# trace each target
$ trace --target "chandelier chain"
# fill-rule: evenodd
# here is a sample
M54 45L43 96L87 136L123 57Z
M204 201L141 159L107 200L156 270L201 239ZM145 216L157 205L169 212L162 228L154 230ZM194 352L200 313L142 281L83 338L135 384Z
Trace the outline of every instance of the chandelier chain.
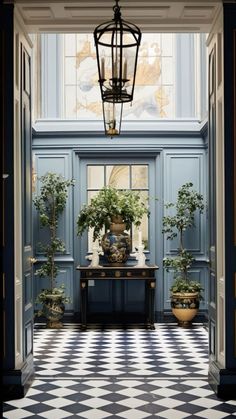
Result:
M113 7L114 14L114 18L113 20L117 21L121 20L121 14L120 9L121 9L118 3L119 3L119 0L116 0L116 4Z

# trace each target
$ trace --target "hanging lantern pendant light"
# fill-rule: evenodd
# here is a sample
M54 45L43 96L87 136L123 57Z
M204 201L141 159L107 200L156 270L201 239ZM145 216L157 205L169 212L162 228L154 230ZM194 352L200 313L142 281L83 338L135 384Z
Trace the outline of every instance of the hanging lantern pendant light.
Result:
M141 40L141 30L135 25L122 19L118 0L116 0L116 4L113 8L114 13L114 17L112 21L101 24L94 31L94 37L96 49L100 89L103 102L120 103L131 102L133 99L137 62L139 48Z

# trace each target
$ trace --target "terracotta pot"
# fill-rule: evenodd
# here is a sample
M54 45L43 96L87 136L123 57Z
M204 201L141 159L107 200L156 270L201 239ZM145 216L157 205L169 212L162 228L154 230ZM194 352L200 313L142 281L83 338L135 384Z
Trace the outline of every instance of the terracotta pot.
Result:
M121 217L113 217L110 226L110 231L103 235L101 243L105 258L110 263L114 265L121 264L126 262L129 256L131 249L131 242L130 235L124 231L126 226Z
M199 295L196 291L196 293L172 293L171 298L171 305L173 314L174 314L178 321L179 326L186 327L190 327L193 319L196 315L198 311L199 307Z

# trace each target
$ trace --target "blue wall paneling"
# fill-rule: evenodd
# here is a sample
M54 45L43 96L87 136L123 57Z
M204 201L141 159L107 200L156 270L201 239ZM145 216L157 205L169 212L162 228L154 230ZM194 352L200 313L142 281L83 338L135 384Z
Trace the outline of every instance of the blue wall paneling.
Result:
M87 164L103 164L142 163L149 164L150 195L159 199L151 201L151 218L149 235L150 239L150 252L147 256L150 263L155 263L160 267L157 273L156 312L160 314L170 311L168 291L172 278L171 274L163 273L162 260L166 254L176 254L176 243L167 243L162 234L162 217L164 213L163 203L168 201L175 200L177 188L187 181L192 181L197 189L206 197L206 142L200 131L192 131L156 133L123 135L114 142L99 135L85 133L43 132L34 132L34 160L35 172L39 176L49 170L57 171L69 178L73 177L76 182L74 187L70 192L67 207L60 226L62 237L66 244L67 254L58 256L58 261L66 272L66 280L70 289L72 302L69 308L74 312L79 312L80 307L79 284L79 273L76 269L77 264L86 264L87 245L86 234L80 239L76 234L76 219L82 203L86 201L86 170ZM204 301L201 305L201 309L207 308L207 256L206 213L200 219L196 218L196 230L186 237L187 243L193 252L196 259L193 271L204 285ZM104 310L106 299L106 310L109 311L112 305L111 299L112 293L111 284L106 287L104 283L89 287L90 310ZM140 307L143 290L141 285L135 296L132 284L125 286L126 311L132 310L134 306ZM34 238L36 244L42 234L35 218L37 214L34 210ZM121 302L121 289L117 288L117 298L114 306L119 310ZM41 259L38 253L37 258Z

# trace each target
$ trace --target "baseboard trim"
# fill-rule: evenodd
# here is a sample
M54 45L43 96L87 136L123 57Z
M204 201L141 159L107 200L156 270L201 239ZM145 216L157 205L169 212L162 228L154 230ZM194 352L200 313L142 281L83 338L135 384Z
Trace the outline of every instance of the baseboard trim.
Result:
M32 383L34 379L35 375L33 360L33 356L31 355L23 365L20 369L8 370L4 370L2 379L3 387L3 397L2 395L4 401L17 399L22 398L25 396Z
M219 365L215 362L210 362L209 367L208 380L209 384L218 397L227 400L236 399L236 369L221 369Z
M176 323L177 325L177 320L171 311L155 311L155 322L160 323ZM63 319L63 324L70 323L81 323L81 316L80 312L65 312ZM196 315L194 319L194 323L207 323L208 321L208 312L205 310L199 310L198 314ZM108 312L107 313L103 313L103 322L105 323L109 321L111 321L110 314L112 313ZM41 317L37 317L35 321L35 323L39 324L41 323L45 324L45 318ZM128 319L131 314L133 318L134 317L134 313L125 312L125 316L126 315ZM140 317L140 313L138 313L136 322L138 323L138 318ZM100 314L98 315L102 317L102 313L98 313ZM95 320L97 315L95 314L94 313Z

